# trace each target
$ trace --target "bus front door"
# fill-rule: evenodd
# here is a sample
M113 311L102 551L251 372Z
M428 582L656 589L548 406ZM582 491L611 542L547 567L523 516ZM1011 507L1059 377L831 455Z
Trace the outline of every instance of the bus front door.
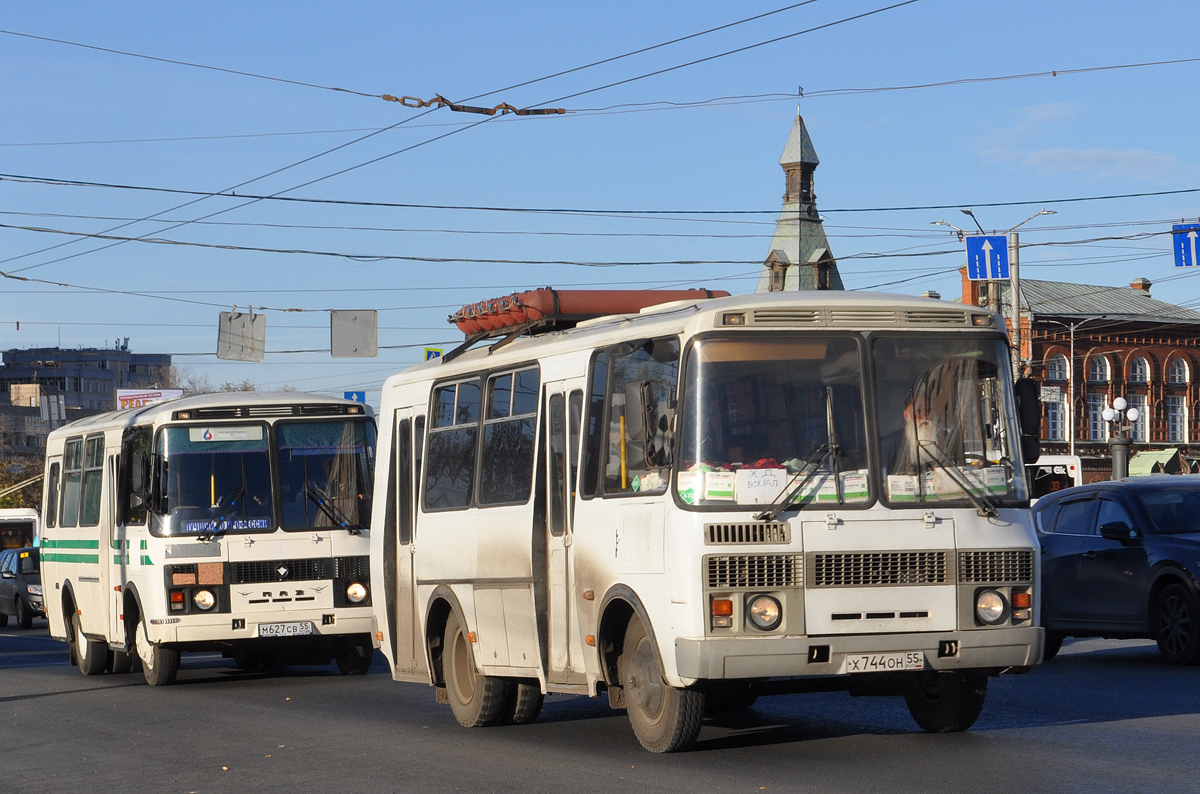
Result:
M395 503L387 505L394 518L385 529L389 534L385 542L385 594L393 663L393 676L395 680L423 681L428 679L424 642L421 636L421 622L417 615L413 557L417 537L416 508L421 466L425 420L415 407L396 410L392 454L393 464L389 469L389 475L395 478L391 488L395 494Z
M572 551L574 506L578 469L583 392L568 382L547 384L548 404L548 422L545 442L546 446L547 506L546 567L548 606L547 634L548 678L551 682L566 684L586 684L582 661L582 650L575 620L573 556Z

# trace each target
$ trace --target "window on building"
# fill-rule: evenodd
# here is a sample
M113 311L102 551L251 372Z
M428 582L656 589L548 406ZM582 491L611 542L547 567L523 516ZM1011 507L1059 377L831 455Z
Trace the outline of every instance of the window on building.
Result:
M1188 443L1188 429L1187 414L1185 398L1180 395L1169 395L1165 397L1166 405L1166 413L1168 438L1169 442Z
M1047 381L1064 382L1068 380L1068 364L1066 356L1062 354L1055 354L1047 360L1046 377Z
M1088 381L1095 383L1107 383L1110 379L1109 361L1102 355L1096 355L1089 360L1088 369Z
M1131 408L1137 409L1139 413L1138 419L1131 424L1131 436L1135 442L1144 442L1148 441L1148 430L1147 399L1147 395L1130 395L1128 400Z
M1088 394L1087 398L1088 418L1088 439L1095 441L1103 441L1108 439L1108 424L1103 418L1102 414L1106 404L1106 394Z
M1129 373L1129 382L1136 384L1145 384L1149 382L1149 366L1147 360L1143 357L1135 357L1130 364Z
M1045 409L1045 421L1046 441L1065 441L1065 407L1062 401L1062 395L1053 398L1043 401Z
M1167 369L1167 376L1166 380L1168 384L1177 385L1183 385L1188 383L1188 368L1186 362L1180 358L1174 358L1169 363Z

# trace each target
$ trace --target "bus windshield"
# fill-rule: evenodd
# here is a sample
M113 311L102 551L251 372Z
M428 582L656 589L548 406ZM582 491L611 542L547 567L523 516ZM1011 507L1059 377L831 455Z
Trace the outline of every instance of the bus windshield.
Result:
M259 424L247 425L216 425L204 427L166 427L159 433L156 446L159 480L155 531L168 535L202 535L210 533L274 531L274 517L267 426Z
M877 428L886 499L893 504L970 499L989 501L1025 500L1024 472L1019 463L1016 426L1006 347L1000 339L957 335L915 336L886 336L873 338L871 351L875 380Z
M739 334L736 338L700 338L694 343L687 358L680 455L677 477L678 494L683 503L699 505L773 504L792 490L794 502L866 502L870 495L860 338L853 335L764 336Z
M371 511L372 477L372 456L375 442L373 425L363 419L277 423L276 428L284 530L316 527L339 527L361 529L368 525Z

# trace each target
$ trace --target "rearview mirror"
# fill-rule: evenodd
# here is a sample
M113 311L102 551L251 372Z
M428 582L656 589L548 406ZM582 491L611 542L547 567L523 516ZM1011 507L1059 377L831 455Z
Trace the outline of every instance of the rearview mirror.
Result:
M1128 544L1137 538L1137 533L1123 521L1115 521L1104 524L1100 528L1100 534L1103 538Z
M1022 456L1025 464L1035 464L1040 456L1040 436L1041 422L1040 385L1031 378L1019 378L1014 384L1014 392L1021 434Z

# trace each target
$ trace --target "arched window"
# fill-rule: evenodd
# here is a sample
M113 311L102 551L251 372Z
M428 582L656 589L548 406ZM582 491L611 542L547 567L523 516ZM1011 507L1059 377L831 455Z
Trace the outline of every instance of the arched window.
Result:
M1066 356L1062 354L1055 354L1048 359L1047 364L1047 375L1046 379L1049 381L1065 381L1068 379L1067 360Z
M1088 381L1096 383L1107 383L1110 379L1109 363L1106 357L1100 355L1090 358L1088 369Z
M1167 369L1167 384L1182 385L1188 383L1188 368L1186 362L1180 358L1174 358L1169 363Z
M1149 382L1149 366L1147 360L1143 357L1137 357L1131 361L1129 371L1129 382L1135 384L1145 384Z

